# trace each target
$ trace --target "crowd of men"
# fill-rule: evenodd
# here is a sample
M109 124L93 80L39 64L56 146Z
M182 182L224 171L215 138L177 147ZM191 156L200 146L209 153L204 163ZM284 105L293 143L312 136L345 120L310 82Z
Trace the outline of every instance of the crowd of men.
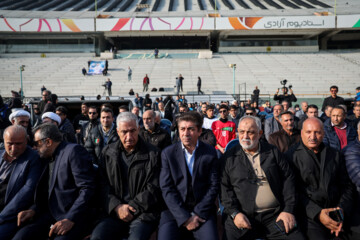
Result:
M48 89L42 92L43 99L34 108L34 117L20 107L11 108L0 99L1 136L0 167L0 239L97 239L101 240L110 239L232 239L360 239L360 101L354 99L353 109L347 109L342 98L337 96L338 86L330 86L331 97L325 99L320 117L317 105L302 102L298 110L290 106L295 96L284 89L282 95L274 95L280 102L271 107L269 101L259 107L257 101L247 103L223 102L217 106L205 102L198 105L188 103L184 96L174 99L170 96L152 102L148 95L145 99L136 95L133 109L123 106L116 109L109 103L105 103L99 108L82 102L81 112L70 121L66 107L58 105L57 99Z

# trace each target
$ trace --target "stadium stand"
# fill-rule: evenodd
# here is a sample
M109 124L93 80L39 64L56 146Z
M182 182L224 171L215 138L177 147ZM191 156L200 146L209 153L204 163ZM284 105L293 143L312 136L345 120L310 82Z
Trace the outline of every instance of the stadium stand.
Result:
M25 65L26 69L23 73L23 80L25 96L32 97L38 96L40 88L44 85L50 89L56 89L57 94L65 96L78 95L94 96L103 92L102 85L107 77L113 81L113 95L127 96L130 88L137 92L142 92L142 80L146 73L150 78L150 89L164 87L166 93L174 93L175 78L180 72L184 77L184 90L186 94L196 94L196 85L197 75L203 79L203 91L208 94L220 93L231 94L233 90L233 72L228 64L237 63L235 77L237 82L236 91L240 88L242 94L245 90L244 82L249 93L254 86L258 85L262 94L273 94L280 85L280 80L286 79L291 83L296 94L322 96L328 94L327 86L334 84L340 85L340 94L353 94L354 87L358 82L358 77L360 73L360 52L340 51L314 53L306 53L232 54L217 54L211 59L198 59L189 54L189 58L135 59L129 59L125 58L109 60L109 76L81 76L81 68L87 65L88 57L59 57L37 58L3 58L2 60L5 64L0 80L4 84L0 93L4 96L10 96L10 91L19 89L19 66ZM133 70L132 82L128 82L126 70L129 65Z

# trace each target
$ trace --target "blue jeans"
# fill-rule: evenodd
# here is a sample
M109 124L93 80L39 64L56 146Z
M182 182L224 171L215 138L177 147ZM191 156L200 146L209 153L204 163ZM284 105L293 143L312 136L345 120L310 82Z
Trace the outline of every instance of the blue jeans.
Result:
M128 240L148 240L153 232L156 230L158 224L155 221L151 222L147 222L136 219L129 223L123 221L119 219L111 218L113 217L109 217L102 220L95 228L92 233L91 240L105 240L126 238L126 236Z

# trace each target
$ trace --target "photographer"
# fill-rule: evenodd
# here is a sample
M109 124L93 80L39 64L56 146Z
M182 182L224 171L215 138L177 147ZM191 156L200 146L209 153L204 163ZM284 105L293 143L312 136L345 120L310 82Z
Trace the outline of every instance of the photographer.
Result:
M290 93L289 95L288 92L288 88L285 86L287 82L286 78L285 80L284 80L280 82L283 86L282 88L283 94L281 95L279 95L279 87L277 90L275 95L274 96L274 100L279 102L280 105L284 100L289 101L290 105L289 107L293 107L292 106L291 102L296 102L297 100L297 99L293 93L292 86L293 85L289 85Z
M106 90L108 91L108 95L111 96L112 96L112 89L111 91L112 83L111 81L108 77L107 81L101 86L105 87L104 92L103 96L104 95Z

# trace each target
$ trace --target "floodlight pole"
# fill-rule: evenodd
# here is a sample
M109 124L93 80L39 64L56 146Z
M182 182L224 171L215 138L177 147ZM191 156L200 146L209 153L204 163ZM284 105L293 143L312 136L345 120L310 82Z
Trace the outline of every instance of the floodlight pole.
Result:
M216 23L217 9L217 4L216 0L214 0L215 4L215 10L214 23L214 27L216 31Z
M235 97L235 74L236 64L232 64L233 66L232 65L233 71L233 94Z
M336 17L336 10L337 0L335 0L334 9L334 14Z
M25 65L21 65L19 69L20 69L20 89L21 87L20 91L21 99L23 99L23 84L22 73L24 70Z

